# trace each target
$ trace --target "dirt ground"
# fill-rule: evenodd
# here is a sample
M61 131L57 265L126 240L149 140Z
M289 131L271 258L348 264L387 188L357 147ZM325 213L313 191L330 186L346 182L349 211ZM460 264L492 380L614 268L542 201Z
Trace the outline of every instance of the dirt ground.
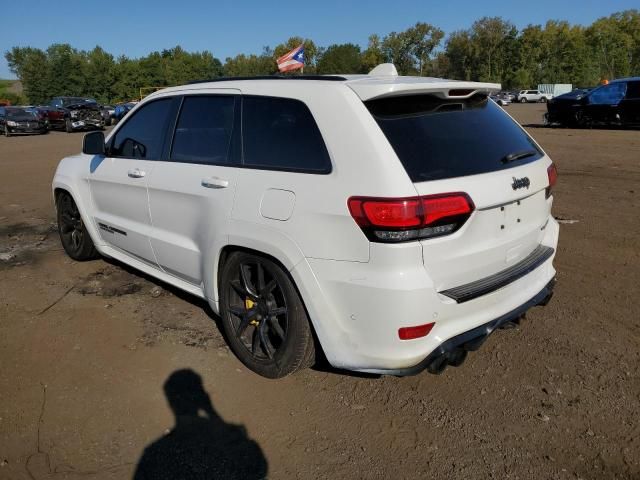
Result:
M436 376L427 373L407 378L357 376L342 372L308 370L280 381L268 381L248 371L229 351L206 305L132 270L104 260L76 264L64 255L55 230L50 184L58 159L80 149L82 134L53 133L35 137L0 138L0 479L131 479L146 448L144 465L159 468L166 478L179 478L185 463L198 468L219 467L220 477L249 470L270 478L395 478L564 479L640 478L640 131L550 129L541 127L542 105L513 105L505 108L524 124L557 163L560 177L555 193L554 215L563 221L556 264L559 282L551 305L532 310L520 329L499 331L461 367ZM209 413L211 421L181 415L174 435L166 436L176 423L168 402L177 389L192 389L191 406Z

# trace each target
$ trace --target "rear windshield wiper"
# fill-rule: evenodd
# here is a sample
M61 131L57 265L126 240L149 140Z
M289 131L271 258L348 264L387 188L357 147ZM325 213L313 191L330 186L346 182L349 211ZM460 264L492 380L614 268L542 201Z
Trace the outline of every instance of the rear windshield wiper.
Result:
M527 150L525 151L515 152L504 156L501 160L502 163L508 163L517 160L533 156L537 154L538 152L534 150Z

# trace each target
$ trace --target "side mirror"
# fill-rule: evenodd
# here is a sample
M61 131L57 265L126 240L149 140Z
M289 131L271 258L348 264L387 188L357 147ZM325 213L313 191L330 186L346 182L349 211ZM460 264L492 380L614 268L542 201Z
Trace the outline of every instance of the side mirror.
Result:
M103 131L95 131L85 134L83 141L83 146L82 153L90 155L105 155L105 139Z

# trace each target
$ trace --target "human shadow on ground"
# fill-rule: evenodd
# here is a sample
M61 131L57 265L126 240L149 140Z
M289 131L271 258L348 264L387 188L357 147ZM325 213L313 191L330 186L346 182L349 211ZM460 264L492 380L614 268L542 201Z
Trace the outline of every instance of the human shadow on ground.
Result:
M245 428L241 425L234 425L224 422L214 409L209 396L204 389L200 375L189 369L173 372L164 384L164 391L171 409L175 417L175 427L167 434L146 447L136 469L133 480L228 479L262 479L267 476L268 464L259 445L248 437Z

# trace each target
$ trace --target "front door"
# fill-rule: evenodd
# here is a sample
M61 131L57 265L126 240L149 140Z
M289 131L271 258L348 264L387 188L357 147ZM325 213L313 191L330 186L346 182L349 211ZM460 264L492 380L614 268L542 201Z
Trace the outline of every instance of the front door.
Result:
M603 122L604 123L615 122L619 120L618 116L620 112L619 105L626 93L626 83L622 82L616 82L598 88L591 93L588 97L589 102L586 108L586 113L589 119L597 123Z
M201 285L205 277L205 268L214 260L208 257L217 241L223 242L232 208L236 186L236 165L240 162L239 141L239 91L230 89L218 89L206 95L188 95L183 97L170 150L165 160L157 163L148 178L148 186L152 225L150 238L160 269L194 285Z
M145 104L114 133L107 143L106 156L93 158L88 179L92 198L94 220L105 243L151 266L158 267L149 241L150 220L147 187L147 181L153 170L156 160L161 158L172 99L160 99Z

